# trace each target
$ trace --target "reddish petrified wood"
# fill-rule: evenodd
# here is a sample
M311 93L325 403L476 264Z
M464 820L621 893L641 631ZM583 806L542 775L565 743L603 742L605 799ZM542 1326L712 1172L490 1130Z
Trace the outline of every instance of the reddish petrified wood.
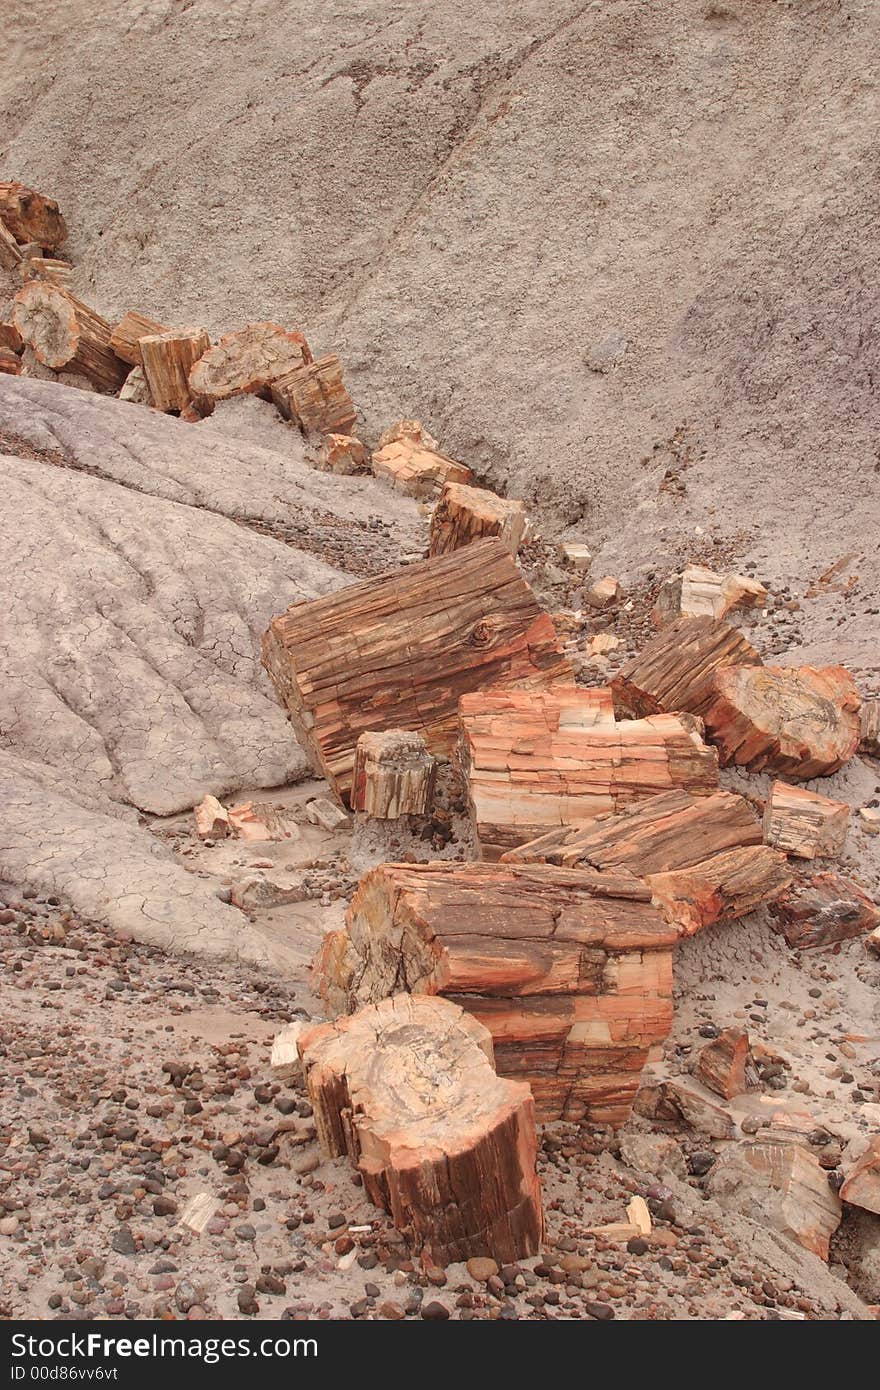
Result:
M766 843L797 857L811 859L817 856L828 857L838 855L843 848L850 819L850 807L846 804L778 780L773 784L766 804L763 826Z
M751 845L718 853L688 868L670 872L647 874L645 880L651 889L654 902L669 923L677 926L682 936L690 936L715 922L735 920L763 904L774 902L793 880L785 855L762 845Z
M635 717L662 712L685 711L702 715L712 695L712 677L721 667L760 666L761 658L739 630L714 618L683 616L662 629L640 654L623 665L611 683L617 711Z
M721 1032L718 1037L700 1050L694 1070L698 1079L711 1090L726 1099L731 1099L747 1090L746 1069L750 1052L748 1033L738 1028L728 1028Z
M796 882L771 909L774 919L789 945L803 949L829 945L857 936L873 932L880 924L880 911L862 889L850 880L836 873L827 872Z

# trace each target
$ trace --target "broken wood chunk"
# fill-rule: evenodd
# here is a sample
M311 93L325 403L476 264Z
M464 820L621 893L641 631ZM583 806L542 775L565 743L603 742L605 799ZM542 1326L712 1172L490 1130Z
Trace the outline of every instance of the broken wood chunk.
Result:
M303 1031L310 1027L302 1020L295 1020L284 1027L274 1038L270 1058L270 1071L274 1081L283 1084L295 1083L302 1078L303 1069L298 1044Z
M627 805L676 786L698 795L717 789L717 762L713 751L703 743L696 720L671 715L614 723L609 690L557 686L538 695L485 688L462 698L460 708L461 735L460 762L467 781L470 815L482 856L492 859L557 827L581 827L602 813L620 811Z
M45 281L32 280L14 295L13 322L24 343L32 348L40 362L56 371L65 370L82 373L100 390L117 392L125 379L128 367L111 351L109 324L66 290Z
M372 454L371 465L373 474L390 482L394 489L412 497L423 499L439 497L447 483L470 484L473 476L469 468L406 437L402 437L383 446Z
M429 811L433 796L436 773L436 761L428 751L423 736L417 732L401 730L389 730L381 732L367 732L361 735L356 746L351 803L353 809L377 818L392 819L407 815L424 815Z
M331 832L349 827L351 823L350 818L343 809L326 798L319 797L312 799L306 803L306 816L310 823L318 825L326 831Z
M134 366L142 368L143 364L140 343L142 337L162 334L169 331L168 325L153 320L135 311L130 311L111 329L110 344L117 356L124 361Z
M738 1028L727 1028L720 1033L718 1037L701 1049L697 1057L694 1069L696 1077L712 1091L729 1100L747 1091L746 1069L750 1052L748 1033Z
M583 572L588 569L592 561L592 553L586 544L575 542L562 542L557 547L557 554L561 563L577 572Z
M880 1136L874 1136L862 1154L848 1171L840 1191L840 1196L844 1202L880 1216Z
M57 250L68 237L67 227L57 202L17 182L0 182L0 220L19 243L36 243L44 250Z
M214 403L240 394L258 394L267 392L275 381L295 369L312 362L312 354L304 336L297 331L288 331L271 321L251 324L224 336L214 345L207 344L201 355L190 364L189 386L192 396Z
M758 1224L782 1232L824 1260L828 1259L830 1238L839 1226L842 1212L840 1200L814 1154L799 1144L757 1141L728 1146L709 1177L708 1190L724 1208L742 1214Z
M639 1092L635 1108L637 1113L653 1118L679 1121L710 1138L720 1140L733 1138L736 1131L736 1124L728 1109L720 1105L716 1096L694 1078L671 1077L661 1080L658 1084L646 1086Z
M860 751L876 758L880 758L880 699L874 698L863 702L860 712L860 740L859 747Z
M320 471L325 471L341 475L351 475L366 471L369 460L368 452L365 445L360 440L353 436L331 432L324 435L317 458L317 465Z
M603 874L541 866L436 863L380 865L362 877L346 917L346 930L327 935L315 963L315 982L331 1014L350 1011L400 991L449 996L481 1020L493 1035L498 1073L530 1081L540 1119L588 1117L598 1123L619 1124L627 1119L649 1049L667 1036L671 1024L672 944L678 935L651 905L649 890L629 873Z
M860 738L859 714L860 696L851 676L840 666L794 668L759 666L739 666L714 671L711 695L703 711L708 734L719 748L722 765L733 763L754 770L770 770L803 780L832 774L854 755Z
M23 259L21 249L12 233L0 218L0 269L11 271L17 270Z
M621 812L602 814L580 827L563 826L502 855L504 862L545 862L569 867L584 866L599 869L627 868L638 875L687 868L722 850L761 842L761 825L748 802L739 795L719 790L700 797L677 788L635 803Z
M880 834L880 808L869 806L859 808L859 818L862 828L869 834Z
M609 575L602 578L592 585L583 595L584 602L591 608L602 610L611 606L620 598L621 587L617 578Z
M190 370L194 362L198 361L210 345L209 335L204 328L190 327L141 336L139 343L144 370L155 408L161 411L183 411L194 400L189 381Z
M0 320L0 347L18 355L23 349L23 341L18 330L12 322Z
M767 597L767 589L756 580L737 574L722 575L699 565L688 565L682 573L665 582L661 587L651 615L656 626L661 627L683 615L697 617L709 617L715 620L723 619L730 611L760 606Z
M785 854L763 845L751 845L717 853L691 867L666 873L646 874L645 881L650 886L653 901L668 923L676 925L682 936L691 936L715 922L735 920L762 905L774 902L791 883L792 877Z
M701 715L712 696L712 676L721 667L761 666L761 659L741 632L729 625L710 618L681 617L664 628L640 654L623 665L611 683L617 710L634 718L664 711L668 712L685 711Z
M295 604L271 623L263 641L263 661L282 704L313 764L342 800L350 794L357 740L363 732L402 728L423 733L430 752L450 755L456 740L458 700L462 694L488 684L543 686L571 676L550 618L543 613L500 539L492 538L451 554L420 562L314 600Z
M356 419L356 408L344 385L340 358L335 354L328 354L312 362L297 366L273 378L270 387L272 399L284 419L293 421L305 435L331 433L350 435Z
M254 873L231 884L230 899L232 905L244 911L267 909L309 900L311 894L299 876L280 873L270 877L262 873Z
M147 406L153 406L153 399L143 367L132 367L119 391L120 400Z
M771 909L771 915L789 946L805 949L829 945L872 932L880 926L880 911L862 889L852 881L836 873L826 872L795 882Z
M196 1234L202 1234L206 1229L211 1219L215 1216L222 1206L221 1200L205 1192L199 1192L186 1204L178 1223Z
M483 1255L505 1263L538 1253L543 1235L543 1213L536 1167L537 1147L533 1102L527 1085L499 1078L493 1070L491 1038L484 1027L458 1007L444 1000L397 995L345 1018L303 1031L298 1044L321 1146L330 1157L347 1155L362 1174L367 1198L388 1211L395 1226L424 1257L439 1266Z
M229 808L228 812L229 824L234 834L240 838L253 841L279 841L298 836L298 828L285 812L274 807L267 803L249 801Z
M392 443L404 440L439 453L439 443L426 429L420 420L400 419L382 433L379 439L377 448L382 449Z
M73 279L73 268L69 262L60 259L37 256L23 257L18 269L19 278L26 283L34 279L45 280L63 287L69 287Z
M846 804L777 780L772 787L766 805L763 825L765 842L794 856L807 859L835 856L841 852L846 838L851 809Z
M231 827L227 810L215 796L209 794L205 796L199 804L194 807L194 814L198 836L202 839L213 839L224 838L230 833Z
M21 357L7 347L0 346L0 374L14 375L17 376L22 373L23 365Z
M490 491L453 482L446 482L431 520L429 554L434 555L445 554L484 537L497 536L503 541L512 555L516 556L525 531L526 519L525 504L521 501L502 498Z

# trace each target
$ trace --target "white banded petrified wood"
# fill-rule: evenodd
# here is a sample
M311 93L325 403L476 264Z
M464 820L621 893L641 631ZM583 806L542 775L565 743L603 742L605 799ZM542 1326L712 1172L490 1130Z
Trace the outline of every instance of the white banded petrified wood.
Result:
M659 628L681 616L702 616L720 620L732 611L760 606L767 597L767 589L758 581L746 576L735 574L722 575L702 566L688 565L682 572L664 583L660 590L652 612L652 620Z
M184 411L194 399L189 382L190 369L210 345L209 335L204 328L188 327L142 336L138 341L144 372L155 408L161 411Z
M368 732L361 735L356 748L351 804L353 809L380 819L393 819L408 815L423 815L430 809L436 777L436 759L428 752L424 739L419 733L403 730L390 730L383 732Z
M491 1030L499 1074L530 1082L539 1119L584 1118L619 1126L627 1119L649 1049L667 1036L672 1022L672 946L679 936L651 903L649 888L628 872L605 874L545 866L434 863L380 865L363 876L347 914L345 930L327 935L315 964L315 982L331 1014L346 1013L401 991L450 997Z
M189 384L192 395L212 403L241 394L267 393L273 382L290 370L312 361L311 351L302 333L287 330L271 321L251 324L224 336L213 347L209 344L189 370Z
M701 739L701 724L691 716L661 715L639 720L614 721L610 691L560 685L539 693L485 689L463 696L460 707L461 736L459 754L467 786L471 819L481 855L490 860L553 829L583 825L599 814L619 811L634 802L676 787L701 795L717 789L717 756Z
M85 375L99 390L117 393L127 374L127 366L114 353L110 344L110 325L86 305L58 285L43 280L31 280L14 296L13 322L24 344L31 347L40 362L56 371L67 370Z
M808 859L838 855L843 849L850 818L850 807L846 804L777 780L773 785L766 803L763 826L765 842L793 856Z
M472 543L478 539L497 535L505 544L512 555L516 555L523 537L527 520L524 501L501 498L491 491L447 481L431 518L429 553L433 555L444 554Z
M841 666L795 668L740 666L714 672L711 695L703 711L708 735L719 749L722 766L732 763L754 770L770 770L801 780L830 775L854 755L860 740L860 695L849 673Z
M423 561L320 598L296 604L272 621L263 641L263 663L304 749L341 799L350 795L357 741L362 733L400 728L422 732L430 752L450 755L456 742L458 702L462 695L486 684L544 686L572 677L550 617L542 611L502 542L494 537L448 555Z
M542 1202L536 1169L537 1145L533 1100L527 1085L496 1076L490 1034L476 1019L445 999L399 994L346 1017L301 1031L297 1042L321 1148L331 1157L347 1155L362 1174L367 1197L388 1211L394 1223L414 1248L440 1267L481 1255L507 1263L538 1253L543 1233Z
M711 680L715 672L722 667L761 665L761 658L741 632L729 625L709 617L683 616L668 625L635 657L623 665L611 683L617 711L635 718L656 713L684 711L702 715L712 693Z

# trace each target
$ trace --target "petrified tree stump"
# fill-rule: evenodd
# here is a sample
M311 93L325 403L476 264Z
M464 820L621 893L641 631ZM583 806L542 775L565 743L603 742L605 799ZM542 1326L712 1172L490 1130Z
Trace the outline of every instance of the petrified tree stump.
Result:
M213 403L240 394L265 394L274 382L288 372L312 361L311 350L303 335L270 322L262 322L249 325L223 337L212 347L208 347L190 369L190 389L193 396Z
M763 826L766 843L797 857L811 859L817 856L837 856L842 850L846 837L850 816L850 807L844 803L776 780L773 785L766 804Z
M875 1136L869 1143L867 1148L850 1169L840 1190L840 1196L844 1202L874 1213L880 1216L880 1136Z
M210 345L210 339L206 329L191 327L141 336L139 343L145 375L155 407L161 411L183 411L193 399L189 378L191 367L206 351Z
M517 555L527 520L523 501L503 499L490 491L447 481L432 517L429 549L431 555L444 554L470 544L477 539L497 535L505 544L512 555Z
M656 626L661 627L681 616L708 617L717 620L723 619L730 611L761 606L767 595L767 589L756 580L737 574L721 575L702 566L688 565L682 573L667 581L661 588L652 611L652 617Z
M45 250L57 250L67 238L67 228L57 202L17 182L0 182L0 219L19 243L37 243Z
M698 1079L712 1091L728 1100L745 1092L747 1088L746 1069L750 1053L748 1033L738 1028L729 1028L722 1031L718 1037L700 1050L694 1070Z
M859 715L860 696L850 675L840 666L792 668L757 666L740 666L714 672L711 697L705 705L704 716L708 733L719 749L722 765L733 763L755 770L772 770L803 781L837 771L857 751L860 735Z
M459 696L485 684L543 686L571 676L550 618L542 612L501 541L492 538L446 556L424 561L314 600L296 604L272 621L263 641L263 660L282 705L288 712L302 746L342 799L350 794L356 743L363 732L401 728L421 731L431 752L450 755L456 739Z
M130 311L111 329L110 344L117 356L132 366L143 367L140 343L141 337L162 334L169 331L168 326L148 318L134 311Z
M685 711L702 715L712 695L712 676L720 667L761 666L761 659L741 632L726 624L707 617L681 617L664 628L639 655L623 665L611 683L617 710L634 718L661 712Z
M793 880L785 855L764 845L751 845L718 853L688 868L664 873L651 873L644 876L652 892L652 900L669 924L677 926L681 936L690 936L715 922L735 920L765 903L773 903Z
M880 911L862 889L850 880L837 873L818 873L793 885L770 910L789 946L806 949L828 945L872 932L880 926Z
M679 938L677 928L668 926L651 903L649 889L628 873L600 874L538 866L434 863L381 865L363 876L348 912L346 930L327 935L315 965L316 983L331 1013L350 1011L403 990L417 994L443 994L473 1013L491 1031L499 1074L530 1081L539 1118L589 1119L616 1125L627 1119L650 1047L666 1038L672 1021L672 943Z
M659 715L649 719L614 722L609 691L556 686L539 694L483 689L461 698L461 765L467 781L471 819L482 856L490 860L559 826L582 826L601 813L619 811L631 803L678 786L698 795L717 788L717 762L714 752L701 741L698 722L689 716Z
M353 809L377 818L392 819L407 815L423 815L430 809L436 776L436 761L428 751L423 737L418 733L402 730L389 730L382 732L366 732L360 736L356 747L351 804Z
M406 435L386 444L372 454L371 465L374 475L389 482L395 490L422 500L438 497L447 483L470 484L473 475L469 468L415 441Z
M386 1209L398 1230L439 1267L481 1255L507 1263L538 1253L543 1234L542 1204L536 1168L537 1144L532 1097L526 1084L501 1079L494 1073L491 1036L475 1019L445 1000L398 995L332 1023L302 1031L297 1041L321 1146L330 1157L347 1155L362 1173L367 1198Z
M101 390L117 393L124 380L128 369L111 349L109 324L66 290L47 282L33 279L14 295L13 321L24 343L32 348L40 362L56 371L64 369L79 372Z
M344 384L340 359L336 354L328 354L313 362L298 366L274 378L271 384L271 396L283 418L295 422L305 435L333 433L350 435L356 419L356 408Z

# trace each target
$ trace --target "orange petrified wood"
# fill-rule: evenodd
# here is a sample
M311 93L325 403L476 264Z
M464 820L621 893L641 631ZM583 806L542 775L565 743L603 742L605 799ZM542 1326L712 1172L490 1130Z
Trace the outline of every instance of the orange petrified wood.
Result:
M542 1202L536 1169L537 1147L533 1100L527 1085L496 1076L490 1034L475 1018L446 1000L400 994L334 1022L303 1030L297 1041L321 1146L330 1157L346 1155L358 1166L368 1198L388 1211L395 1225L424 1257L439 1266L481 1255L507 1262L538 1254L543 1234Z
M84 374L98 389L117 392L127 376L127 367L111 349L109 324L86 305L63 289L47 281L31 280L14 296L13 322L24 343L32 348L40 362L56 371L67 370Z
M189 370L189 385L192 395L213 405L217 401L241 394L266 394L277 379L292 370L312 361L311 351L304 336L296 331L289 331L271 322L261 322L248 325L223 337L214 345L206 344L201 356L193 362Z
M67 228L57 202L17 182L0 182L0 219L19 243L34 243L45 250L57 250L67 238Z
M702 715L712 694L712 676L721 667L761 665L761 659L749 642L736 628L710 617L683 616L668 625L634 658L623 665L611 684L616 708L621 712L634 717L663 712L685 711Z
M346 1012L402 991L444 995L474 1014L491 1031L499 1074L530 1082L540 1119L588 1117L598 1122L620 1124L628 1117L649 1049L667 1036L672 1020L672 946L680 934L651 905L649 888L629 873L602 874L545 866L434 863L380 865L362 878L348 912L346 930L327 935L315 965L316 982L331 1014Z

